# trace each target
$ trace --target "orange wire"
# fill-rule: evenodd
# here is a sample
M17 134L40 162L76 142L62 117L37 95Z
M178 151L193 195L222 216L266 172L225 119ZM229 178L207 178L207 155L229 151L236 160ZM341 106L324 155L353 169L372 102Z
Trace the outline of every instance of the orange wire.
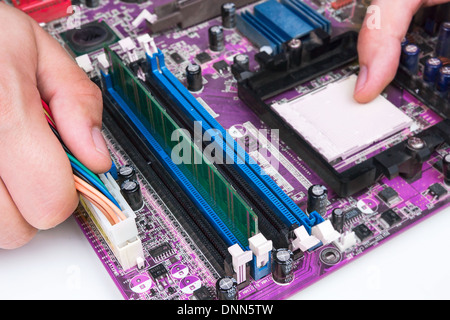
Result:
M117 212L114 207L116 207L111 203L109 203L105 197L104 198L102 194L97 193L93 193L92 190L85 188L88 186L84 183L83 185L76 183L76 186L77 190L86 195L94 200L105 209L114 221L116 223L120 222L119 221L119 220Z
M79 192L91 202L101 211L112 225L113 225L119 222L119 217L122 221L127 219L121 210L100 192L75 175L74 176L76 188ZM48 123L56 129L56 125L53 119L51 111L47 104L42 100L43 110Z
M96 195L105 202L109 207L113 209L115 213L119 216L120 219L124 220L128 219L127 218L123 213L112 201L107 198L99 191L90 185L80 178L75 175L74 176L75 182L80 184L86 188L92 193Z
M116 222L117 216L122 220L126 220L126 217L121 210L108 199L101 193L94 188L78 177L74 175L75 183L85 191L95 196L95 199L100 200L99 203L104 203L106 208L109 208L113 213L113 217Z
M119 220L116 214L112 209L110 206L108 206L104 200L100 198L96 195L92 193L87 189L83 186L76 183L76 187L79 192L89 198L95 201L96 204L101 207L105 210L107 214L107 218L110 217L109 221L111 218L113 222L112 225L113 225L119 222Z
M119 222L119 218L122 220L126 220L126 217L121 210L100 192L75 175L74 176L76 188L81 194L101 211L112 225L113 225ZM54 120L50 109L48 105L42 100L43 110L46 118L49 124L56 129L56 125Z
M104 208L98 203L88 195L87 195L83 193L81 194L88 200L101 211L110 223L112 225L116 224L115 223L113 219L105 208Z

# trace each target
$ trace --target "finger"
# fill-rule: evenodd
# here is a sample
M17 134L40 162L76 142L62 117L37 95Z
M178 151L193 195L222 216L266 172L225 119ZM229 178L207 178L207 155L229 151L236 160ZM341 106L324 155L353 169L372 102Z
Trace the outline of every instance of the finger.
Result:
M76 208L78 201L72 172L69 161L58 140L52 132L43 115L42 107L39 94L36 89L35 79L24 77L24 72L11 71L17 75L11 75L9 84L2 84L7 90L10 99L0 99L0 115L2 120L0 124L0 151L0 174L16 206L28 223L38 229L45 229L52 228L66 219Z
M360 72L355 90L354 98L359 102L366 103L375 99L394 78L399 64L401 49L401 42L407 32L413 16L422 4L422 0L374 0L372 3L372 13L368 12L359 37L358 48L360 67Z
M442 4L449 2L449 0L424 0L424 6L432 6Z
M39 56L37 77L39 90L43 98L49 105L52 111L57 128L64 142L74 155L85 165L94 172L99 173L108 171L112 164L108 149L101 133L103 104L100 90L64 50L57 41L52 38L36 24L35 29L38 45Z
M16 249L26 244L33 238L37 231L37 229L31 226L23 217L13 201L1 178L0 179L0 248L5 249Z

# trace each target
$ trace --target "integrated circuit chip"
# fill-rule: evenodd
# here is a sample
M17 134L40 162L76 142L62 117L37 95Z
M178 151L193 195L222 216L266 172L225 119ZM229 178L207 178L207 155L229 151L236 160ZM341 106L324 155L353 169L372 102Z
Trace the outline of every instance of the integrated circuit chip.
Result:
M163 264L162 263L155 266L150 269L149 270L150 275L152 276L154 280L158 280L160 278L164 276L168 273L167 270Z
M359 216L362 212L357 208L353 208L345 212L345 221L349 221Z
M438 183L434 183L436 184L431 185L428 190L429 190L432 195L437 197L438 198L439 198L447 194L447 190L440 184Z
M179 53L175 52L170 55L170 56L174 61L175 63L180 64L184 62L185 61L184 59Z
M106 46L116 42L120 40L107 24L103 21L99 22L95 21L83 25L78 28L69 30L60 34L62 38L73 52L78 56L98 50L102 49Z
M386 203L390 205L391 204L398 200L399 196L397 192L393 188L389 187L387 187L378 193L378 196Z
M218 72L221 73L222 73L229 69L227 68L229 67L227 63L223 60L221 60L213 64L214 69Z
M193 295L193 299L196 300L213 300L213 296L211 294L205 286L201 286L200 288L194 291Z
M203 64L208 62L212 60L211 56L206 52L202 52L196 55L196 60L200 63L198 64Z
M169 243L163 243L163 244L150 250L149 252L152 257L157 260L170 255L174 253Z
M396 225L402 221L401 217L394 211L392 209L382 213L380 217L380 221L385 224L386 227L391 227Z
M414 122L408 116L381 95L372 102L365 104L360 104L353 99L353 95L357 79L355 74L343 80L330 84L324 89L286 103L272 103L272 109L282 117L285 121L291 127L330 163L342 159L346 159L370 146L402 131L410 126Z
M365 224L361 224L354 228L353 227L353 232L354 230L355 234L360 240L362 242L369 238L373 235L373 233Z

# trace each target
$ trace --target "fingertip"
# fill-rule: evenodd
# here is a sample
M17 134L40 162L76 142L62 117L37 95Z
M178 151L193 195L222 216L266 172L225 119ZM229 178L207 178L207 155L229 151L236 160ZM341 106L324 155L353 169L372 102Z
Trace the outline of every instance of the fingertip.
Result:
M81 79L71 88L61 88L57 95L53 96L50 102L50 107L52 110L59 134L67 147L80 162L95 173L103 173L110 169L112 164L111 157L101 130L102 124L102 116L103 102L101 94L98 88L88 79Z
M107 171L111 168L112 164L110 153L103 135L100 128L94 126L91 131L93 144L98 155L99 161L91 165L92 170L97 173L103 173Z
M358 76L358 77L355 88L354 97L355 100L360 103L366 103L370 101L372 95L368 95L366 90L368 77L368 70L367 66L363 65L360 65L360 70Z

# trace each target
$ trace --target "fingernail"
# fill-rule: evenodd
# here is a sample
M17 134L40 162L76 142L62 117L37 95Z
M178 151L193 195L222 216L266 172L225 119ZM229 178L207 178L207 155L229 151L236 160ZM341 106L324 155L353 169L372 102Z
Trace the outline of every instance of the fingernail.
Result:
M109 151L107 147L106 143L100 129L96 127L95 126L92 130L92 135L93 141L97 151L102 154L108 157L109 158L110 156Z
M356 82L355 94L363 89L364 89L367 80L368 70L366 66L362 65L361 67L360 65L360 71L358 77L357 84Z

